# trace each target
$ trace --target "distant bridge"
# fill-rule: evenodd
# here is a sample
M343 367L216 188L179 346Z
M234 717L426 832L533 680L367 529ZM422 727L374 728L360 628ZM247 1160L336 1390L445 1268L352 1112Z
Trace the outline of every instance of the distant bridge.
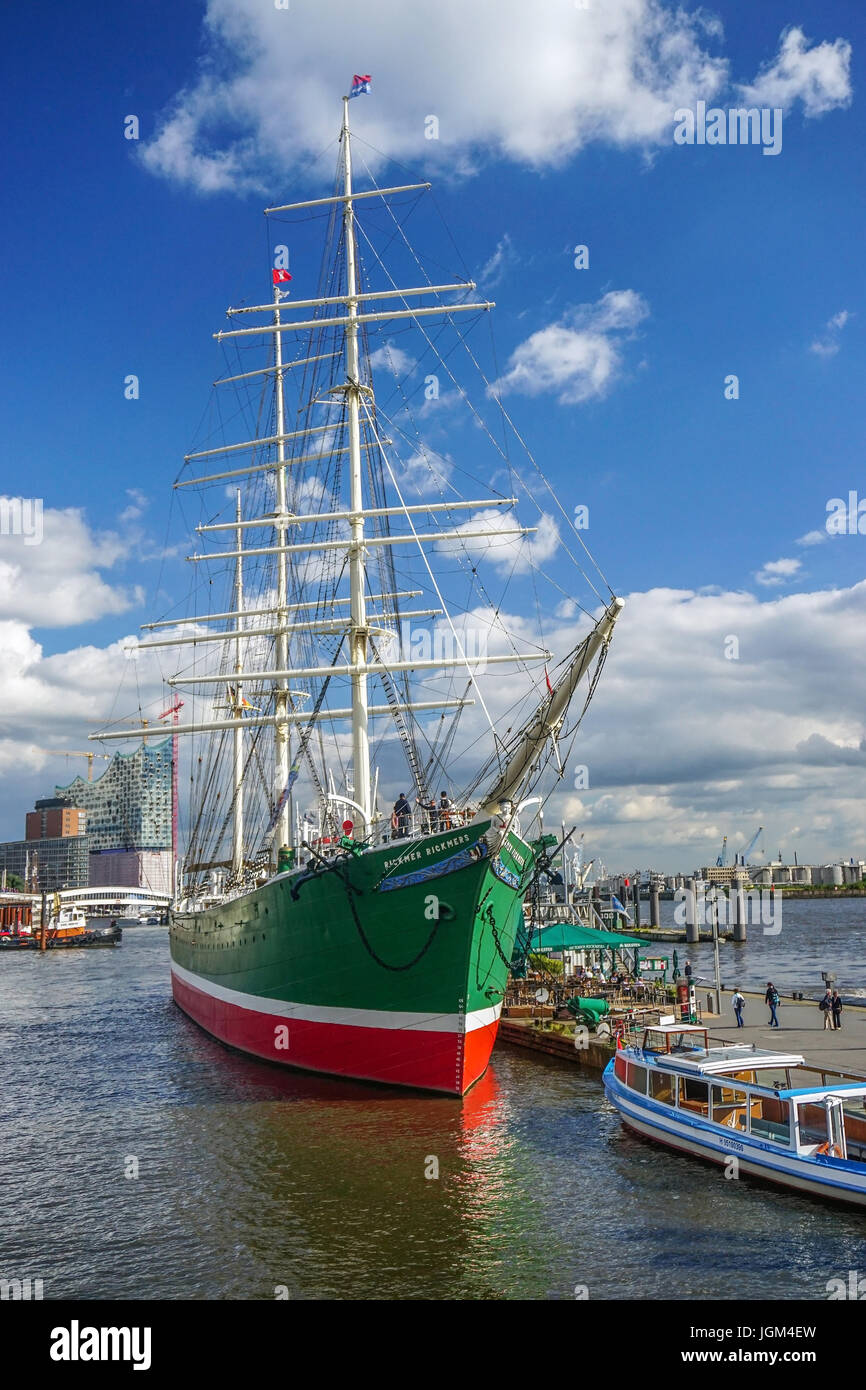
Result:
M109 915L125 916L151 908L162 914L169 908L171 898L169 894L155 892L145 888L137 888L105 886L62 891L60 895L61 903L68 906L77 906L86 911L89 909Z
M117 916L136 915L146 909L152 909L160 914L167 912L171 899L169 894L155 892L146 888L134 888L123 886L102 886L68 890L60 890L59 895L61 905L79 907L86 912ZM41 894L15 894L16 900L29 896L36 908L41 900ZM50 903L55 895L49 891L48 898Z

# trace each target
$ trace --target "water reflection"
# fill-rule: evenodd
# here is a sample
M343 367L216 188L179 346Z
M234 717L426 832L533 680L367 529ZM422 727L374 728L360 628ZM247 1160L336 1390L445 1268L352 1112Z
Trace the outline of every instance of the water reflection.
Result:
M623 1130L596 1080L541 1056L504 1048L464 1103L283 1071L226 1051L175 1009L168 994L165 932L133 928L119 951L16 957L0 972L0 1009L6 1041L0 1109L0 1160L4 1179L0 1228L0 1274L43 1277L47 1297L272 1299L280 1286L294 1299L448 1299L573 1298L577 1284L597 1298L824 1298L827 1279L864 1265L863 1216L746 1182L725 1182L719 1171L643 1142Z

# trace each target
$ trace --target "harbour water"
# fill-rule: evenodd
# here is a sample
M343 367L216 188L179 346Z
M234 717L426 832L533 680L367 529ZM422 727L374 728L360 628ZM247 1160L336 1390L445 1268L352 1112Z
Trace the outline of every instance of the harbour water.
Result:
M585 1289L590 1299L827 1299L827 1280L866 1267L866 1216L724 1176L718 1171L647 1145L623 1131L595 1078L535 1054L498 1047L488 1074L463 1103L286 1073L228 1052L197 1029L170 1001L166 929L130 927L120 949L8 956L0 968L0 1027L2 1031L0 1277L42 1278L45 1299L326 1299L571 1299ZM740 949L741 983L772 977L807 983L812 960L853 984L862 980L864 906L857 902L790 905L781 938L757 939Z
M823 992L822 971L836 972L839 992L850 997L866 994L866 898L797 900L784 900L772 926L780 926L778 933L750 922L746 943L721 942L720 949L721 980L730 987L763 990L770 979L783 992L798 990L817 996ZM713 977L713 947L708 943L692 946L681 943L676 946L680 971L688 957L697 976L710 981ZM662 927L675 927L675 902L663 901L660 905ZM657 946L652 949L672 958L673 946ZM649 903L641 902L642 921L645 926L649 917Z

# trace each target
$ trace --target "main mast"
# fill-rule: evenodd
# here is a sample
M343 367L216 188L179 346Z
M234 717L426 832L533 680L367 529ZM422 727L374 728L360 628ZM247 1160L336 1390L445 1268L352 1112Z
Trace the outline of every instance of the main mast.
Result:
M277 450L276 487L275 504L277 544L277 605L275 644L276 668L285 673L288 666L288 610L286 535L286 442L282 342L279 287L274 284L275 394ZM274 797L279 810L273 843L278 846L290 844L292 799L285 795L290 769L289 723L287 719L289 696L287 675L282 675L274 686L275 742Z
M360 438L360 396L358 335L359 331L350 137L348 114L348 97L343 97L343 127L342 125L344 201L343 226L347 273L347 321L345 329L346 395L348 410L350 482L350 532L349 563L351 624L349 633L350 661L354 672L351 678L354 800L362 811L367 833L372 821L368 724L367 654L368 636L365 600L365 568L363 490Z
M240 880L243 871L244 849L243 727L239 720L233 731L233 756L234 766L232 874L236 881ZM243 556L242 499L241 490L236 491L236 544L237 550L235 580L235 605L237 613L236 629L239 634L243 627ZM235 716L242 716L243 709L242 682L242 639L237 635L235 645L235 691L231 713Z

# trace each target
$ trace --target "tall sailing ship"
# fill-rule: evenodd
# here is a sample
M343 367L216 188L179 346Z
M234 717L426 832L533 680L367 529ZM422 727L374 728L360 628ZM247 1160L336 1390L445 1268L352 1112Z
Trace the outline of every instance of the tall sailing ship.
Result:
M170 922L172 989L178 1006L218 1040L255 1056L296 1068L462 1096L485 1071L495 1039L516 930L544 841L520 833L534 790L550 764L561 777L570 742L595 686L622 603L608 586L559 664L542 643L510 630L488 574L533 584L540 628L546 615L538 591L541 553L556 549L576 564L582 541L530 455L525 479L452 374L455 347L466 354L485 382L484 398L523 446L462 329L495 307L474 297L473 280L434 285L419 267L415 286L398 288L374 235L420 267L404 227L429 183L354 189L348 98L344 98L334 194L265 210L272 224L325 221L325 247L316 296L289 300L285 246L273 253L271 301L227 310L236 326L214 336L236 357L214 389L234 388L237 419L249 418L248 435L186 455L175 496L200 500L202 550L192 556L194 606L151 623L143 648L171 648L183 666L168 678L176 739L191 739L189 806ZM484 471L488 495L463 497L451 459L425 449L420 425L440 377L428 372L424 406L415 410L404 386L417 361L385 334L411 328L448 383L451 402L470 408L474 439L494 448L500 469ZM516 492L536 509L547 528L544 546L515 518ZM106 727L95 739L149 737L145 722L138 731ZM373 390L381 368L391 378L387 400ZM250 368L249 352L264 348L265 364ZM560 578L554 590L576 612ZM586 676L586 698L573 699Z

